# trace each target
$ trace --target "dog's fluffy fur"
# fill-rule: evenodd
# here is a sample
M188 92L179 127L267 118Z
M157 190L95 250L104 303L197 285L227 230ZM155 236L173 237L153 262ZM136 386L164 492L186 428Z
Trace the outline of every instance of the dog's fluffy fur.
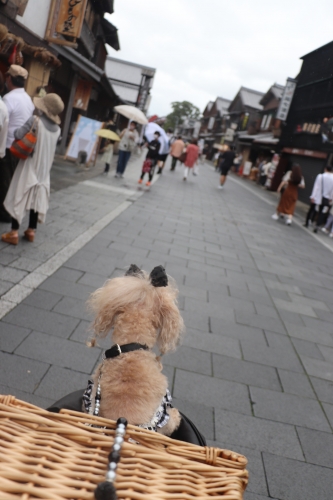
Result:
M102 368L100 383L102 396L99 415L116 421L120 417L125 417L129 423L137 425L148 423L159 406L168 386L167 378L161 373L162 364L151 350L156 344L162 355L176 348L184 329L183 321L177 306L178 291L173 280L169 278L169 284L165 287L154 287L151 283L149 277L145 272L138 270L134 275L127 275L109 280L90 297L89 305L95 315L94 334L91 345L95 344L96 336L104 337L111 331L112 342L121 345L135 342L147 345L150 351L139 350L123 354L115 358L105 360L97 369L94 375L94 386L92 398L94 398L99 375ZM158 431L168 436L179 426L180 416L177 409L168 409L169 422Z

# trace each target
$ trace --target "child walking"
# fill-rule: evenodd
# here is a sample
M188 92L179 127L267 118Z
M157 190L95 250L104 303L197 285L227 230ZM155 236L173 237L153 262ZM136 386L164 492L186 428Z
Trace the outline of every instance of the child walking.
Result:
M160 134L157 130L154 134L154 138L151 142L147 142L148 151L145 160L143 164L142 171L138 184L142 184L144 177L147 172L148 176L148 181L146 182L146 186L150 186L154 173L155 168L158 158L159 151L161 144L159 141Z
M108 139L102 151L104 153L101 160L105 163L105 167L104 174L108 174L112 160L113 154L113 149L114 141L112 141Z

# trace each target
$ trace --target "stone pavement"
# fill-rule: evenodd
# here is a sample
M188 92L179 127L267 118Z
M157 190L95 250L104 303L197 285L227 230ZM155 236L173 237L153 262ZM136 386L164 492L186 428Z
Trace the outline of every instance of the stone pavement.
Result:
M0 392L9 393L45 407L65 394L83 386L100 358L101 348L88 349L85 345L90 319L84 304L90 292L102 285L105 279L121 274L133 262L149 271L157 264L165 265L168 273L176 279L180 292L179 303L187 328L182 347L164 358L164 371L168 377L175 405L193 419L212 445L229 448L245 454L249 460L250 479L245 500L331 500L333 487L333 282L332 251L297 224L291 227L271 220L276 197L238 179L229 178L224 191L217 190L218 176L208 164L201 167L200 175L183 182L180 169L173 173L168 168L155 185L141 196L135 185L140 167L139 160L131 163L125 181L100 177L54 193L47 226L41 228L33 245L21 243L17 248L7 246L1 250L5 288L26 278L35 264L40 267L51 259L44 254L59 240L65 244L67 237L95 227L95 233L80 250L62 254L62 260L35 276L35 291L23 283L22 299L0 321ZM105 218L121 205L123 209L108 222ZM94 226L101 217L105 223L104 227ZM20 258L24 262L19 268L15 263Z
M141 196L136 187L137 172L136 162L138 157L134 157L134 161L130 162L129 171L125 181L120 188L119 183L112 183L111 177L99 176L97 185L92 177L101 173L103 169L100 163L88 171L83 171L72 164L59 160L55 160L55 168L51 170L51 190L56 191L51 193L50 207L45 224L38 227L38 235L35 242L31 244L22 239L16 248L0 241L0 318L31 293L47 276L51 276L64 262L94 236L123 210ZM8 231L10 226L6 224L0 223L0 233ZM22 232L26 227L27 216L22 224Z

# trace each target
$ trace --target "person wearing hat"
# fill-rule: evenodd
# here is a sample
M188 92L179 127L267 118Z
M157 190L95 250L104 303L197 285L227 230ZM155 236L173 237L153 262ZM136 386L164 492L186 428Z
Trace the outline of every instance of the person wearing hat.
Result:
M15 139L22 139L35 123L37 130L37 139L33 154L25 160L20 160L14 173L4 204L5 208L12 218L12 227L10 232L3 234L1 238L4 242L16 245L19 240L18 230L26 211L30 211L28 228L24 233L25 238L30 242L34 241L37 222L44 222L49 205L50 187L50 171L53 163L56 147L60 134L60 119L59 114L64 110L64 103L57 94L51 93L43 97L35 97L33 101L36 109L35 116L31 117L24 125L15 131Z
M5 82L9 92L4 96L3 101L7 108L8 112L8 128L6 144L6 152L4 157L0 162L0 220L3 222L10 222L11 218L4 208L3 203L18 161L10 154L10 148L14 139L14 131L25 123L32 115L34 110L34 106L30 97L26 92L24 88L25 82L28 76L27 70L20 66L12 64L6 74L6 78Z

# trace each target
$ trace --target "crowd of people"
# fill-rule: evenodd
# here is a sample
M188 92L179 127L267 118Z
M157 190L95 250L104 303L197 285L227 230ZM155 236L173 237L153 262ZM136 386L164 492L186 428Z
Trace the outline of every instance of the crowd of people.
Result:
M197 139L193 138L190 142L185 143L180 135L176 136L172 135L172 130L169 129L167 133L168 140L161 141L161 133L155 130L154 137L150 142L145 136L143 143L148 150L142 166L141 175L137 183L142 184L145 174L149 175L145 186L150 187L156 166L158 167L157 174L162 174L168 154L171 158L171 166L170 171L175 172L178 163L183 164L184 168L183 177L183 181L187 181L190 171L194 176L198 175L199 161L204 159L204 152L198 143Z
M5 96L0 100L0 222L11 223L11 230L1 235L2 241L10 244L17 245L19 241L19 228L26 213L29 212L29 220L28 227L24 233L24 237L30 242L34 241L37 223L44 221L49 206L50 186L50 171L54 158L56 146L60 135L60 121L59 114L64 110L64 103L58 95L53 93L31 99L24 88L28 74L27 70L18 65L11 65L4 78L0 72L0 94Z

